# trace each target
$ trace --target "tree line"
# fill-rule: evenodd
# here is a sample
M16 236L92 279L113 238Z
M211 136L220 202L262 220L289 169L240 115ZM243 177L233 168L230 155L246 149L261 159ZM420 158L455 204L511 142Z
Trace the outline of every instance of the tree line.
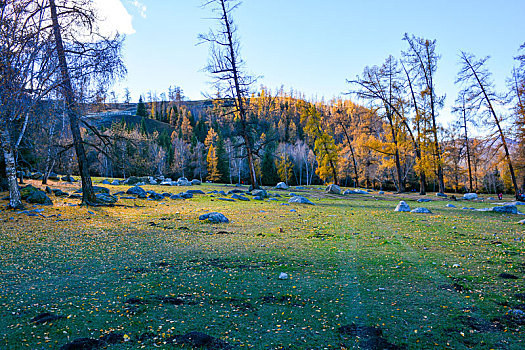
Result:
M97 205L89 176L126 177L133 175L159 175L192 177L207 181L230 183L249 183L253 188L282 181L297 185L329 183L406 191L462 192L466 191L511 192L517 194L525 188L525 110L523 101L525 88L525 55L519 54L505 91L496 91L485 58L479 59L466 52L461 53L457 83L463 87L455 102L453 123L444 126L440 121L445 99L436 88L436 71L440 67L436 41L405 34L400 57L388 56L382 64L365 67L362 74L350 80L346 97L312 102L296 91L272 90L265 87L255 88L258 78L246 73L233 14L239 3L233 0L212 0L205 3L216 17L209 33L200 36L200 41L210 47L209 62L206 69L213 79L214 96L209 96L210 106L195 115L181 88L176 86L158 97L152 93L140 98L136 112L139 122L116 122L108 127L99 128L84 117L105 103L105 92L112 81L126 72L120 57L121 37L106 38L97 33L96 16L89 0L9 0L1 2L0 132L5 173L12 207L21 207L16 169L41 170L44 184L53 171L82 176L83 203ZM125 105L130 103L129 92L125 94ZM524 53L525 43L518 52Z

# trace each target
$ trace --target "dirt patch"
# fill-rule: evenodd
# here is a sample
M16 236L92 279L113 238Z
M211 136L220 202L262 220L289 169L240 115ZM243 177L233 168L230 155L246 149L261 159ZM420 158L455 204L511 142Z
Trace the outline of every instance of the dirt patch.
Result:
M378 349L386 350L400 350L405 348L389 342L383 338L383 332L381 328L375 327L364 326L360 326L353 324L345 325L338 328L337 331L344 339L348 339L350 337L357 337L361 339L359 345L361 349L380 350Z

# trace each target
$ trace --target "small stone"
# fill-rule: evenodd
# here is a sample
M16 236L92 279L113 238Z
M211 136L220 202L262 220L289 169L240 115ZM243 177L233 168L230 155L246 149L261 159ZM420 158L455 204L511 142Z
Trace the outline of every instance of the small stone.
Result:
M456 206L453 206L455 205L449 203L448 205L447 203L445 207L452 208L456 208Z
M289 278L288 274L283 272L281 272L279 276L280 281L281 280L285 280Z
M440 192L436 193L436 196L444 198L447 198L447 195L443 193L438 193Z

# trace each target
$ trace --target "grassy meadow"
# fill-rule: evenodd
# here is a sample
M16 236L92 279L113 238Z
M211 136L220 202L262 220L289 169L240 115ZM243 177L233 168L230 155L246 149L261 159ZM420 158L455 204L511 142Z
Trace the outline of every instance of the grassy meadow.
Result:
M482 208L491 206L489 201L453 202L429 195L433 202L415 203L419 196L407 194L329 195L319 188L268 192L282 195L277 200L224 202L210 195L197 195L187 200L161 200L122 199L113 207L79 207L80 200L50 196L55 204L33 217L6 209L6 199L0 204L0 349L56 349L79 338L107 339L108 334L118 335L117 340L106 345L110 349L167 348L192 348L173 341L179 335L194 331L202 332L221 340L215 348L291 349L524 349L525 340L523 319L510 316L508 311L525 309L525 225L517 224L524 216L459 209L464 206ZM395 206L402 198L412 207L427 207L433 214L394 213ZM199 215L215 211L221 212L231 220L229 224L214 224L198 220ZM288 204L290 191L308 197L316 205ZM147 190L178 193L190 188L143 186ZM228 191L232 186L204 184L193 189ZM52 183L50 187L73 191L63 183ZM129 187L106 185L113 193ZM49 313L50 319L40 323L37 316ZM288 275L288 279L278 279L282 271ZM444 207L449 202L458 208Z

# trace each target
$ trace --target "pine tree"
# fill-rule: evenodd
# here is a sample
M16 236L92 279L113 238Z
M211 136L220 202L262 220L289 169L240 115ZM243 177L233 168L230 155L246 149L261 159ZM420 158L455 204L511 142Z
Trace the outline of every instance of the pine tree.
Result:
M275 185L278 179L277 172L274 160L275 144L270 142L266 147L263 156L261 166L262 177L262 181L264 185Z
M141 97L140 95L139 100L137 107L136 115L140 117L146 118L148 116L147 114L147 110L145 104L144 104L142 96Z

